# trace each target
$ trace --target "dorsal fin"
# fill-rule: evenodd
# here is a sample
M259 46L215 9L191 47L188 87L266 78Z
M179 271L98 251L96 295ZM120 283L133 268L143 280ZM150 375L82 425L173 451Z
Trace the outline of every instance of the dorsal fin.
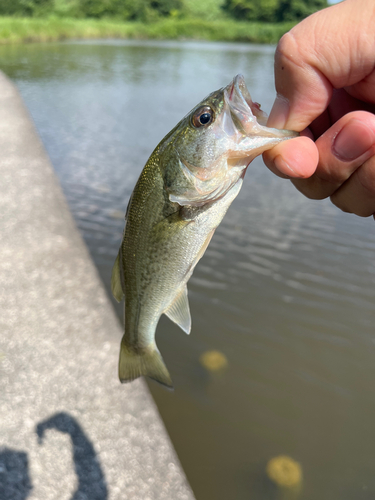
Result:
M191 319L188 300L187 291L187 287L185 284L178 292L174 300L164 312L168 317L180 327L183 331L189 334L191 329Z

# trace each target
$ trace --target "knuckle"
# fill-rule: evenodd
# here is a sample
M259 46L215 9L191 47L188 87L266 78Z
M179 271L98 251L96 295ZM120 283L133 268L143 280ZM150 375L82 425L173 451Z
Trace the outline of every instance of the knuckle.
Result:
M343 169L339 169L334 165L329 164L325 164L323 169L320 164L320 168L319 173L322 181L333 186L332 192L340 186L347 181L349 174Z
M360 184L361 188L365 193L369 197L375 197L375 156L374 156L369 160L357 170L356 174L358 183Z
M351 213L361 217L368 217L375 213L375 157L373 157L370 162L367 162L363 165L330 197L332 203L344 212Z
M302 69L307 66L314 65L315 59L313 56L315 52L314 48L316 43L306 43L306 38L298 33L295 33L296 27L284 34L279 41L275 54L275 63L281 65L280 69L284 69L282 67L284 64L286 68L293 67Z
M297 59L296 55L299 53L298 44L292 32L290 31L281 37L277 46L275 56L275 63L281 63L285 60L289 60L293 62Z
M342 197L339 191L337 191L330 196L330 200L332 203L334 205L342 211L346 213L354 213L354 212L350 207L348 203L348 200Z
M332 191L331 187L323 184L314 176L307 179L293 179L291 180L296 189L302 193L306 198L313 200L321 200L329 197Z

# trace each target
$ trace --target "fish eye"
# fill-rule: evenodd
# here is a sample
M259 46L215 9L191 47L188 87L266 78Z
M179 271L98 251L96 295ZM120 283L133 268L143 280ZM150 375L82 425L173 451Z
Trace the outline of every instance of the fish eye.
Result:
M207 126L212 123L212 122L214 118L214 111L208 106L204 106L200 108L194 113L194 114L192 118L192 123L195 128L204 127L202 126Z

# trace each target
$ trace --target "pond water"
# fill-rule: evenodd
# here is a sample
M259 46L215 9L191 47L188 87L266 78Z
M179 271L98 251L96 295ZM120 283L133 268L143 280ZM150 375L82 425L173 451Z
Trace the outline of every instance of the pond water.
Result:
M272 175L258 157L248 169L242 191L233 204L188 285L193 324L190 337L163 316L157 330L157 341L175 384L174 394L153 383L149 385L198 500L276 499L278 494L266 480L265 466L272 457L283 454L299 462L303 471L302 490L292 498L335 500L375 498L375 228L373 218L363 219L342 213L327 201L316 202L305 199L291 184ZM0 47L0 67L17 83L54 165L70 207L109 294L110 273L121 238L127 201L143 166L158 141L206 94L227 84L236 73L243 73L253 98L268 112L274 98L273 69L273 47L218 43L93 41ZM218 373L208 372L200 363L201 354L211 350L219 350L229 360L226 369ZM123 309L114 303L120 317Z

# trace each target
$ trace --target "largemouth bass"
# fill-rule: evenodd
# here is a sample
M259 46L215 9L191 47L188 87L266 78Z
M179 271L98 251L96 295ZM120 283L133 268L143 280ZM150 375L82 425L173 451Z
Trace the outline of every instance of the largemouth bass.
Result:
M293 132L265 127L267 117L258 104L252 102L243 77L238 74L229 85L210 94L179 122L176 126L159 144L149 158L132 193L125 216L126 224L123 238L112 273L112 292L118 302L125 296L125 331L121 344L119 364L119 377L122 382L128 382L142 375L147 376L168 387L172 387L171 378L155 342L155 332L160 316L164 313L187 333L192 329L188 300L187 283L197 263L204 253L216 229L241 188L247 167L255 157L280 142L298 135Z

